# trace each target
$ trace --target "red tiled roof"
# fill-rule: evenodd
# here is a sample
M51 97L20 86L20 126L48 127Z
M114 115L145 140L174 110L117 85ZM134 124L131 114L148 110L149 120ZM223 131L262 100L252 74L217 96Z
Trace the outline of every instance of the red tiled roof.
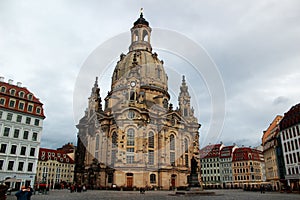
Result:
M3 105L0 104L0 108L4 108L10 110L17 111L23 113L29 114L45 118L43 111L43 105L38 98L36 98L34 94L30 92L27 88L23 87L19 87L19 86L0 81L0 93L0 97L5 99L5 104ZM10 107L9 104L10 99L14 99L16 101L14 107ZM31 112L27 110L29 102L33 104L33 108ZM24 109L19 109L19 105L18 107L20 101L24 102ZM11 90L15 90L15 95L11 94ZM40 113L36 113L38 106L40 109ZM6 88L4 92L1 90L2 88ZM21 93L25 94L23 95L25 96L20 96ZM31 95L31 99L29 98Z
M74 164L74 160L69 156L68 155L65 151L56 150L52 149L40 148L39 153L38 160L41 161L55 160L61 163L72 164Z
M263 153L259 150L253 149L249 147L240 147L242 148L237 148L233 153L233 157L232 161L239 161L254 160L261 161L261 157L259 156Z
M285 113L283 118L280 122L280 130L283 130L300 123L300 103L291 108L287 113Z
M200 157L201 159L206 158L212 158L219 157L219 155L221 144L214 144L212 145L208 145L200 150Z
M232 156L232 151L234 146L226 146L222 148L220 152L220 158L228 158Z

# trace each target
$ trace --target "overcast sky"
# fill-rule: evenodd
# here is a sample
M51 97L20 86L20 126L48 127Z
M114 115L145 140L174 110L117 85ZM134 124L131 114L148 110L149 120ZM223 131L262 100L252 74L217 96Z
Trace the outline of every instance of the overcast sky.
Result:
M132 24L139 16L140 7L144 7L144 16L150 23L151 27L176 31L194 41L205 50L216 65L222 78L226 94L226 115L223 128L220 136L211 140L206 139L211 115L209 107L209 93L207 88L203 90L203 94L197 94L195 104L199 104L197 116L202 126L200 130L203 139L201 145L222 141L228 145L235 144L249 146L256 146L260 144L262 134L278 113L282 115L300 101L300 1L296 0L279 1L275 0L215 0L203 1L187 0L183 1L166 0L162 1L154 0L107 1L95 0L34 0L21 1L13 0L0 0L0 76L4 76L6 81L12 78L15 82L21 82L43 102L46 116L41 147L56 148L68 142L76 142L76 130L75 126L78 122L78 118L73 116L73 95L76 79L85 61L97 47L114 36L130 31ZM171 65L178 63L167 59L171 57L161 52L158 57L164 60L171 76L172 70ZM191 92L206 85L201 81L191 81L188 82ZM107 94L107 83L100 82L102 94ZM97 74L91 74L88 82L94 79ZM171 93L177 94L176 89L171 89ZM177 80L179 85L173 86L179 88L181 80ZM176 96L171 97L176 103ZM118 56L124 51L120 49ZM89 88L86 94L91 94ZM78 112L84 113L84 108ZM119 49L117 44L114 48Z

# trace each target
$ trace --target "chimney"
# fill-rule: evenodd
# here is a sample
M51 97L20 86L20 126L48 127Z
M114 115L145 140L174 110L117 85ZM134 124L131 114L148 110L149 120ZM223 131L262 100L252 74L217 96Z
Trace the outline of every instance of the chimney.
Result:
M0 82L4 82L4 77L1 76L0 78Z
M17 82L17 86L20 87L22 86L22 83L21 82Z
M9 79L8 82L8 84L12 85L13 84L13 80L11 79Z

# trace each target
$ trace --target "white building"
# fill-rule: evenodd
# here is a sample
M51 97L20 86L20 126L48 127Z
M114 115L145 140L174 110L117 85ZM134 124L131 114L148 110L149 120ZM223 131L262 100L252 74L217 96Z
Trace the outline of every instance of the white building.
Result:
M233 146L224 146L220 151L220 173L222 185L222 188L229 188L233 187L233 182L232 163L232 156L235 149L238 148L236 145L231 145Z
M19 189L21 185L33 185L35 178L41 137L42 133L43 121L45 117L43 113L42 103L25 87L21 87L21 82L14 85L12 80L9 80L8 83L4 82L4 78L0 76L0 182L4 182L14 189Z
M285 178L288 182L288 184L292 190L299 190L300 186L299 181L300 183L300 130L299 132L300 126L300 104L297 104L290 109L287 113L285 113L283 118L280 122L280 137L281 137L284 160L286 172Z

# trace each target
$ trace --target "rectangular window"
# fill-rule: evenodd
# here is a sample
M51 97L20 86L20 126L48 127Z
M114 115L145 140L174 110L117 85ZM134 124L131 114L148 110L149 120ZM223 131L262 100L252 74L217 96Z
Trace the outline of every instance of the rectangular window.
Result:
M10 132L10 128L9 127L5 127L4 130L3 136L4 136L8 137Z
M175 164L175 152L170 152L170 162L173 167Z
M148 153L148 157L149 155L148 160L149 165L154 165L154 150L149 150Z
M26 148L27 147L23 146L22 145L20 155L26 155Z
M3 169L4 160L0 160L0 170L4 170Z
M26 117L26 124L30 124L31 122L31 118L30 117Z
M0 153L6 153L7 144L1 144Z
M32 136L32 141L37 141L37 139L38 133L34 132Z
M0 119L2 119L3 112L1 110L0 113Z
M40 122L40 120L39 119L35 119L34 125L37 126L39 126Z
M28 112L32 112L33 110L33 105L29 104L27 110Z
M35 148L31 148L30 151L30 156L35 156Z
M185 156L185 166L188 167L189 167L189 159L187 153Z
M19 129L15 129L14 132L14 138L19 138L19 134L20 130Z
M27 170L28 172L32 172L33 170L33 163L28 163L28 167Z
M4 105L5 104L5 100L6 99L2 98L0 100L0 105Z
M134 161L134 155L128 155L127 154L126 159L127 164L132 164Z
M23 138L24 139L28 139L29 132L28 131L24 131Z
M16 145L12 145L11 148L10 154L16 154L17 146Z
M9 107L14 108L15 106L15 101L14 100L10 100L9 103Z
M11 121L13 116L13 114L11 113L7 113L7 120Z
M108 183L112 183L113 181L113 174L111 173L112 174L108 174Z
M19 108L20 110L24 110L24 102L19 102Z
M15 121L20 122L22 121L22 116L21 115L17 115L17 120Z
M7 170L13 170L14 165L14 161L9 161Z
M113 165L114 164L116 160L117 150L112 150L111 157L111 164Z
M18 167L18 171L23 171L24 163L25 162L19 162Z

